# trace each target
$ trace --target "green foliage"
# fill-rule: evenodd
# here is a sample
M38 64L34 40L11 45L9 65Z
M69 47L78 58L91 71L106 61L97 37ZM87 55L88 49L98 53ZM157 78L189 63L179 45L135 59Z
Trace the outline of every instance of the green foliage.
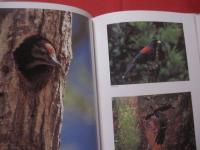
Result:
M77 89L76 89L72 87L65 87L64 92L64 106L67 107L77 109L80 111L84 112L84 113L88 112L89 113L93 113L94 111L92 106L91 108L91 104L87 101L87 97L81 93L79 92L78 94Z
M130 106L125 103L118 101L117 102L117 107L115 107L115 109L118 108L118 114L117 118L118 122L118 128L116 132L115 139L115 149L118 150L128 150L137 149L139 145L140 141L140 131L138 127L138 124L136 116L133 110Z
M160 71L159 75L165 80L166 79L169 77L171 78L169 79L167 80L169 81L176 81L176 77L178 76L180 80L188 79L186 70L183 70L183 67L184 69L186 64L184 63L184 59L185 59L181 53L177 52L178 50L174 48L175 49L173 49L169 51L168 52L168 60L165 65L165 67L161 68Z
M178 23L156 22L125 22L127 23L112 24L108 25L107 29L108 35L109 54L110 66L111 84L115 85L119 84L140 83L151 82L181 81L189 79L188 73L186 53L184 37L182 24ZM153 39L157 39L162 41L162 44L156 48L158 56L156 56L154 60L150 60L160 66L155 72L148 71L150 67L151 68L153 63L150 63L146 61L141 62L137 64L135 68L130 71L125 79L122 78L127 66L144 46L149 44Z

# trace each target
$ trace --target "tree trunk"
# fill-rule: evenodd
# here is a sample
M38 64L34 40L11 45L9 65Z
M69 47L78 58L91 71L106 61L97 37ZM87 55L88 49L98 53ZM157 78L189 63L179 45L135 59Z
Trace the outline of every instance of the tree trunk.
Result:
M71 13L62 11L53 10L31 9L2 9L0 12L0 150L58 150L60 147L60 143L59 138L62 119L63 107L63 103L62 99L63 95L64 78L67 73L72 55L71 48ZM13 53L25 39L34 35L39 35L49 40L55 48L57 57L62 66L64 73L55 69L52 75L45 87L36 92L31 89L31 84L26 80L18 69L13 56Z

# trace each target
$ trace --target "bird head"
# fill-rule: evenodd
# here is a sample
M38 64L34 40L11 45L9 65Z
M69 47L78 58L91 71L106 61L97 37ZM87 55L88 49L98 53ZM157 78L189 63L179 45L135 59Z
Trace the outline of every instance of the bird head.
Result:
M153 39L150 44L154 49L160 44L162 43L162 41L155 39Z
M157 45L162 43L162 41L155 39L153 39L150 44L156 46L157 46Z
M29 69L33 68L40 65L46 65L50 67L61 67L61 65L57 59L56 56L55 49L52 45L52 44L47 41L43 40L41 41L37 42L39 43L34 44L31 50L32 61L28 64L27 64L26 68Z

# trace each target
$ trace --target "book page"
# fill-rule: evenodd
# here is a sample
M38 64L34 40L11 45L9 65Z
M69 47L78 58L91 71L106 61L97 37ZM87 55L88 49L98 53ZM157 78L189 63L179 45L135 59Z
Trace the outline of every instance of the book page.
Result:
M97 72L98 98L99 98L100 118L102 146L104 150L136 149L140 150L145 149L186 149L200 149L200 130L198 127L200 123L199 114L200 99L199 88L200 83L199 76L200 76L198 48L194 15L190 14L185 14L165 12L141 11L128 11L108 14L100 16L93 19L94 29L95 49ZM180 141L185 141L184 144Z
M13 69L19 72L24 80L21 80L21 84L27 83L33 85L36 80L30 80L33 73L28 75L28 68L32 68L36 67L40 68L40 63L45 68L51 66L50 62L42 62L48 60L51 58L46 58L45 51L51 52L55 50L57 54L51 54L52 58L61 69L59 70L60 74L65 74L64 79L58 83L65 82L65 85L60 86L59 93L56 89L52 94L50 90L48 93L53 95L55 92L57 94L62 93L57 97L61 98L59 104L53 103L50 107L50 111L45 109L50 106L47 105L43 108L44 102L39 102L30 108L26 107L28 112L37 115L38 120L33 123L30 128L34 128L31 135L37 134L46 142L42 145L48 149L55 148L56 139L52 140L52 145L47 143L46 138L42 130L47 124L48 119L40 118L39 114L43 112L47 115L52 114L54 119L50 122L51 127L47 128L45 134L54 127L53 123L55 122L54 118L57 118L59 114L54 111L54 105L61 109L57 110L62 114L60 125L62 125L62 129L59 129L59 121L54 131L60 131L61 134L58 140L60 149L89 150L93 150L98 149L99 145L98 132L98 123L95 88L95 79L93 69L93 44L91 35L91 28L90 15L86 12L77 8L63 5L44 3L18 2L0 2L0 43L5 43L2 41L10 40L13 36L17 36L17 42L12 44L18 49L12 48L11 47L10 52L17 53L16 51L23 48L23 43L33 40L42 39L41 42L36 43L35 47L29 44L23 55L24 61L27 61L24 68L17 67ZM19 145L15 145L17 149L42 149L37 145L36 140L32 141L27 138L26 142L34 143L34 148L29 144L29 148L25 147L25 141L23 148ZM70 59L66 67L60 66L62 59L65 59L65 53L62 53L61 58L59 53L64 52L64 51L71 56ZM48 82L43 86L39 88L36 85L37 92L40 94L45 90L49 83L56 79L49 77ZM23 64L20 55L9 61L15 64L18 62ZM15 34L8 34L7 26L12 31L10 24L13 21ZM4 141L0 140L0 150L10 141ZM1 45L0 49L1 53L5 53L6 46ZM41 124L36 122L43 119L45 126L39 125ZM49 132L50 138L56 136L54 132ZM29 128L29 125L22 122L21 126ZM0 131L4 130L2 124L4 123L1 119ZM25 129L19 129L26 135ZM3 109L0 113L0 117L4 114ZM34 59L38 58L38 61L33 63L30 61L35 61ZM45 69L40 69L41 75ZM43 100L44 101L48 101L44 95ZM10 130L10 128L5 127L5 131ZM31 122L31 118L30 120L25 120L25 122ZM64 110L60 105L64 104ZM15 17L14 21L9 18ZM23 27L18 28L22 23ZM2 89L2 80L1 82L1 91ZM64 41L68 40L69 44ZM71 22L67 22L68 18ZM23 105L27 105L26 101ZM17 130L15 134L19 134ZM22 140L21 136L18 140ZM30 92L33 90L30 87ZM1 102L1 107L4 107ZM43 42L45 43L43 48ZM32 56L28 56L29 53ZM20 66L17 63L16 66ZM39 132L37 129L39 127ZM5 109L7 111L6 106Z
M198 14L195 15L196 21L197 35L197 39L199 52L200 54L200 15Z

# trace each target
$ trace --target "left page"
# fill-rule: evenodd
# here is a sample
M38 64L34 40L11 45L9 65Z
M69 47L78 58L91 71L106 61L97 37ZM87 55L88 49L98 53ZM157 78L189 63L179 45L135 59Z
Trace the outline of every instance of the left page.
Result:
M43 3L19 2L0 2L0 69L0 150L15 149L26 149L39 150L50 149L55 150L60 149L64 150L68 149L79 150L94 150L98 149L98 131L97 124L95 87L92 62L93 53L90 23L90 15L86 12L77 8L63 5Z

